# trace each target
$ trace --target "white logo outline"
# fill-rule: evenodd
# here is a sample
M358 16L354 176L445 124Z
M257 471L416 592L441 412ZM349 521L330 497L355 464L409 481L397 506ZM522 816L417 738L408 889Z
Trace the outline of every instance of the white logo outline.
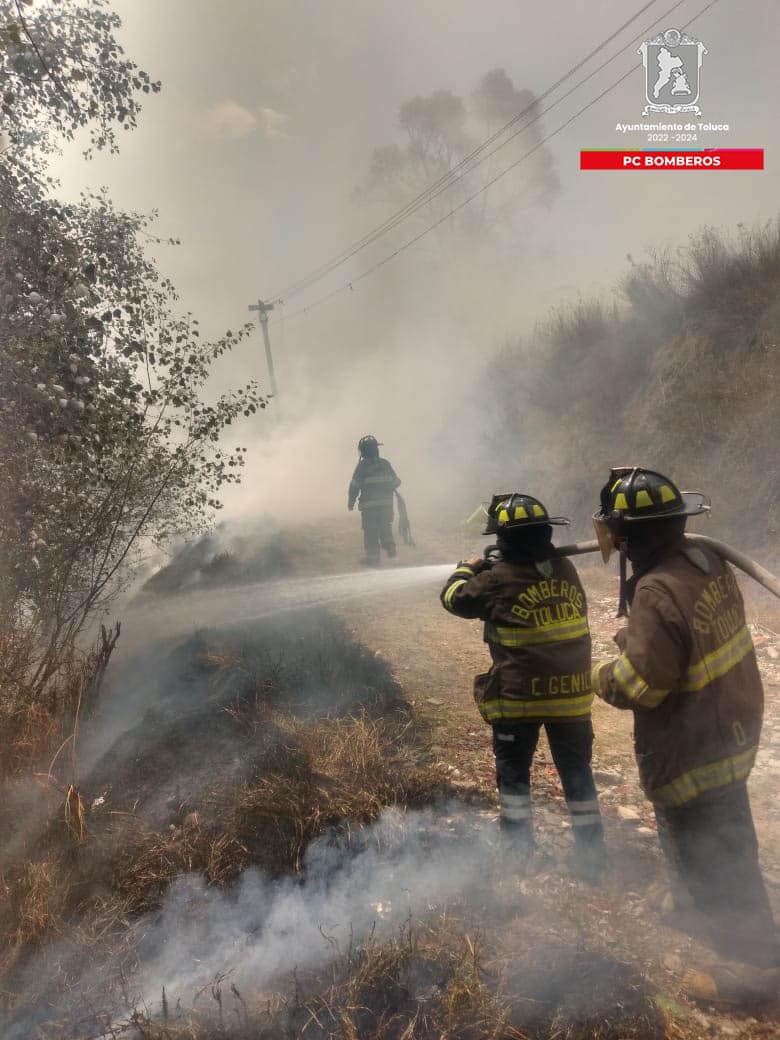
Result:
M709 53L701 41L678 29L670 28L643 42L637 52L642 56L645 73L645 106L642 116L653 113L676 114L689 112L701 117L701 110L698 104L700 93L700 73L703 55ZM667 102L658 103L660 92L671 84L668 95L689 97L688 103L676 104ZM690 61L686 63L679 53L683 47L687 51L696 51L695 60L692 53ZM658 68L650 68L650 47L656 60ZM695 92L688 78L695 72Z

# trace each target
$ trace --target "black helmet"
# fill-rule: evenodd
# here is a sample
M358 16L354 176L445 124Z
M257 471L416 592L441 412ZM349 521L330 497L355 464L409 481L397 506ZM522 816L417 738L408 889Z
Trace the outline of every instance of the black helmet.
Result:
M495 494L489 507L487 525L484 534L490 535L516 529L538 527L542 525L567 525L570 521L565 517L550 517L545 506L538 499L523 493L514 492Z
M361 437L358 443L358 450L361 456L368 458L377 456L379 447L381 443L371 434Z
M611 469L610 478L601 490L600 498L601 508L592 518L605 561L612 551L612 536L624 535L631 526L644 522L687 517L709 512L710 506L705 496L697 492L681 492L670 479L656 472L638 467L619 467Z

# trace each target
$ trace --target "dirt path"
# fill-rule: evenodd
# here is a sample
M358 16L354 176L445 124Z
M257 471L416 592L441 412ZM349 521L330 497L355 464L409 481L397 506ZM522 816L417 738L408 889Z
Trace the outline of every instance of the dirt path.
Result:
M557 870L517 882L520 889L540 911L554 904L574 929L570 940L604 944L637 963L669 1001L670 1036L779 1037L780 1020L762 1021L715 1007L692 1006L680 983L686 968L705 968L711 956L707 948L679 930L659 910L655 893L663 886L664 874L652 811L640 791L632 747L632 714L613 710L597 700L593 715L595 734L594 763L612 863L608 885L596 893ZM451 617L440 606L435 589L403 589L391 598L339 605L338 613L361 640L389 661L411 701L432 726L434 754L449 766L454 784L495 812L496 796L488 727L483 724L472 701L472 675L486 669L488 659L479 624ZM750 785L764 867L776 915L780 918L780 809L776 797L780 752L780 636L780 614L773 602L761 599L750 603L750 617L768 700L761 752ZM534 811L538 839L561 862L571 846L570 829L558 779L543 737L534 765ZM589 598L595 658L613 654L617 579L599 569L586 567L581 571ZM533 915L524 919L526 928L534 928ZM543 912L535 926L545 928Z

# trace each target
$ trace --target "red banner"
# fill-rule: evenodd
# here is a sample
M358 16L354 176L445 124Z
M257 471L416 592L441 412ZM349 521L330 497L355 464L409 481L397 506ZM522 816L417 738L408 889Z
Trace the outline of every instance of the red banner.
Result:
M694 151L614 151L582 150L580 154L580 170L764 170L764 149L733 149L725 148Z

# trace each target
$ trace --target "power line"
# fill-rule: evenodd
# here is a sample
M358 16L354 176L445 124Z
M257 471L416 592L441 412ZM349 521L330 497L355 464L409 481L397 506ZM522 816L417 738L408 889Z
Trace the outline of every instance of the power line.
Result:
M352 291L355 285L413 246L457 213L537 151L545 144L564 130L583 114L615 89L643 63L633 65L613 83L575 113L571 117L513 162L484 184L479 189L422 231L401 245L395 250L357 276L309 304L286 316L286 320L291 320L327 302L337 295L348 290ZM681 27L686 29L716 4L720 0L710 0L705 6ZM681 5L685 0L679 0L661 18L667 17L669 13ZM555 106L551 105L546 111Z
M470 168L465 169L475 158L527 115L533 112L539 104L606 47L658 0L649 0L639 10L527 106L475 148L458 163L382 223L334 257L291 285L284 291L273 296L274 302L291 298L321 279L386 233L474 169L498 150L494 150ZM554 104L559 104L602 69L644 33L640 33L609 60L603 64ZM502 147L542 117L538 114L503 143ZM662 18L669 14L685 0L679 0Z

